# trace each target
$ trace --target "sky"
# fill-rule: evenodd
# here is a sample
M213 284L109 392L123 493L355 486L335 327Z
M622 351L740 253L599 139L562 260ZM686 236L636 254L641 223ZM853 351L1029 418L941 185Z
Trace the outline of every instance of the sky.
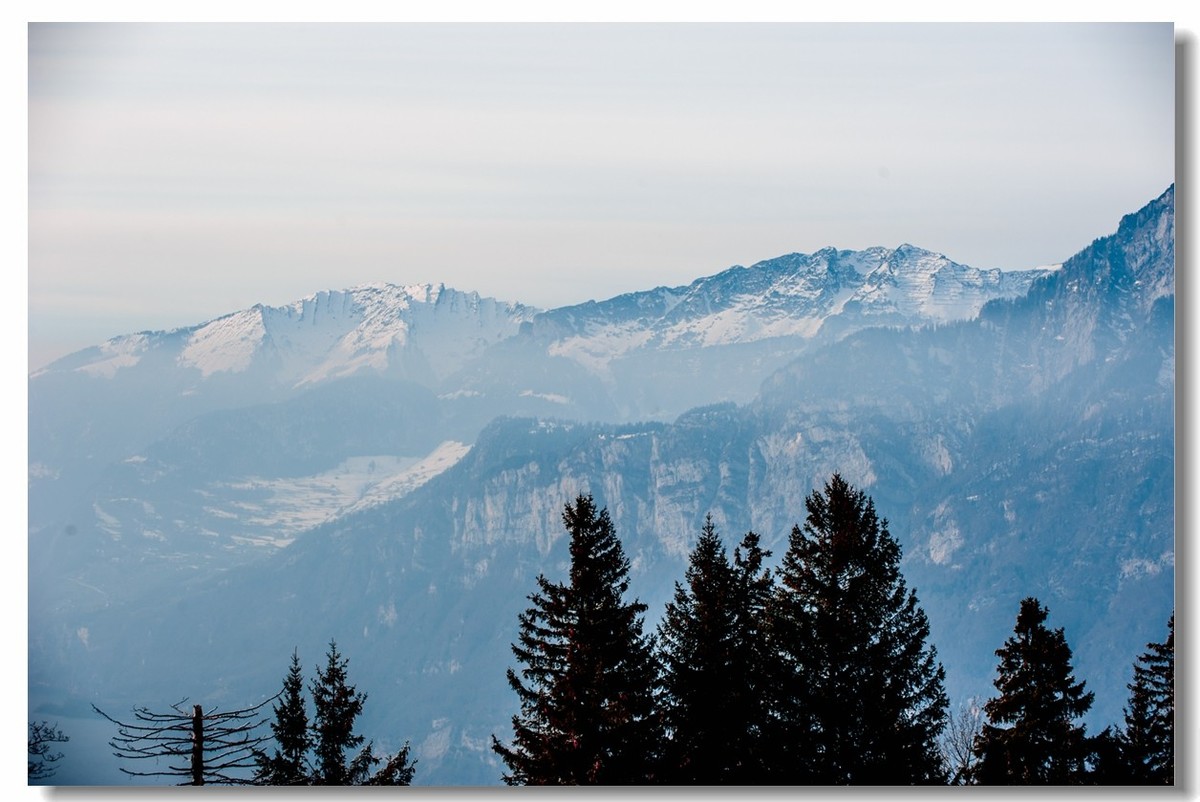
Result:
M28 369L123 333L194 325L258 303L279 306L322 290L372 283L435 283L546 308L694 279L791 252L912 243L978 268L1020 269L1063 261L1168 187L1175 175L1175 49L1171 24L830 24L741 22L640 24L34 23L28 30Z

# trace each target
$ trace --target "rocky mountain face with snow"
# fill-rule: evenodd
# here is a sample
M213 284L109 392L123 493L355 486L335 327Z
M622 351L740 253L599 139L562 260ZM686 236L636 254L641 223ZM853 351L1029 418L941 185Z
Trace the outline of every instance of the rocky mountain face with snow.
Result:
M858 252L827 248L810 255L792 254L745 267L738 266L680 287L656 289L544 312L534 317L514 361L478 365L482 374L469 379L490 386L549 356L573 362L602 383L598 389L580 395L571 386L568 372L541 378L547 389L592 420L670 420L693 406L730 401L742 403L752 400L762 379L811 347L836 340L863 327L928 325L972 318L988 300L1021 296L1047 269L1008 272L979 270L952 262L944 256L907 245L895 249L873 248Z
M285 307L256 306L197 326L166 332L144 332L117 338L57 361L30 377L30 460L35 486L82 471L85 483L116 461L138 456L139 450L200 415L263 404L286 403L312 389L363 376L375 376L429 388L500 341L513 336L536 310L442 287L386 285L320 293Z
M1172 189L1057 269L1019 274L977 271L909 246L787 256L669 288L544 312L444 290L380 288L322 295L283 310L249 310L192 330L126 338L143 343L109 371L119 341L64 360L31 380L30 711L179 700L255 701L276 691L292 648L312 667L334 637L369 700L362 728L386 749L412 738L420 783L496 783L501 771L488 747L492 733L505 738L515 701L504 680L517 618L538 573L560 576L568 563L560 510L577 493L590 492L609 509L633 564L633 591L659 615L707 512L729 542L754 528L779 559L808 494L836 470L870 494L905 548L904 571L930 617L952 698L990 694L995 650L1009 633L1020 597L1038 595L1076 649L1078 673L1097 693L1098 727L1118 720L1131 664L1146 642L1160 638L1172 605L1174 544L1174 195ZM96 433L122 398L141 404L140 441ZM91 454L92 473L71 466Z
M615 422L672 418L691 407L722 401L749 401L768 373L810 347L871 324L918 325L972 317L988 299L1020 295L1043 271L978 271L905 244L899 248L797 254L729 270L675 289L663 288L546 312L435 285L373 286L319 294L283 307L256 306L191 328L124 336L59 360L30 379L30 526L36 535L35 564L73 567L72 595L77 603L108 604L112 594L136 592L117 567L129 560L158 562L163 579L254 559L266 548L286 545L303 529L341 514L364 499L400 495L415 486L408 473L414 464L444 464L447 454L460 454L487 422L502 414Z

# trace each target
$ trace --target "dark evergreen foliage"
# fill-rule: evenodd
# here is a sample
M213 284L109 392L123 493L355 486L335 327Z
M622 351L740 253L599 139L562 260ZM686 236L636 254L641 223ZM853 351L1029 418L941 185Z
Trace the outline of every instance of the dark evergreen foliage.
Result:
M525 668L507 671L509 684L519 697L520 713L512 718L514 737L510 748L493 737L493 747L510 770L503 778L510 785L566 785L644 783L653 781L661 732L654 704L658 673L650 641L643 633L644 603L622 601L628 587L629 564L605 509L598 512L591 496L580 496L564 510L563 520L570 537L570 573L568 583L553 583L542 575L537 578L538 591L528 596L533 605L519 615L520 631L512 652Z
M311 725L315 757L315 785L352 785L359 758L346 762L346 753L362 744L365 737L354 733L354 722L362 711L366 696L357 692L354 686L348 684L346 670L349 660L340 656L335 643L331 640L324 669L318 667L317 676L310 688L314 704L314 717Z
M748 533L731 566L724 547L709 516L692 553L686 575L686 587L676 582L674 600L668 604L659 632L660 659L663 669L663 718L668 735L662 771L662 781L674 784L748 784L762 778L763 726L766 715L765 693L768 681L762 666L763 648L762 615L769 592L770 574L761 568L762 553L755 533Z
M1125 711L1125 728L1119 738L1122 758L1130 783L1143 784L1174 784L1174 615L1168 623L1168 636L1164 642L1147 644L1148 651L1142 654L1134 667L1134 682L1128 686L1130 691L1129 704Z
M317 676L310 687L314 704L314 718L309 722L303 691L303 679L299 659L295 651L275 709L275 720L271 725L277 746L273 755L258 753L258 769L253 782L266 785L409 785L415 772L415 764L409 760L409 744L391 757L375 755L371 741L347 762L347 755L364 742L364 737L353 732L355 721L362 711L367 696L348 684L347 672L348 660L340 655L335 642L331 640L325 668L317 667ZM383 767L372 774L372 769L382 761Z
M1098 735L1088 738L1088 768L1083 782L1090 785L1129 785L1134 783L1124 759L1120 732L1110 725Z
M347 755L364 742L365 738L354 732L354 723L362 711L367 696L348 684L347 670L348 660L340 655L335 642L331 641L324 669L318 668L316 678L311 685L314 713L311 729L315 761L314 785L408 785L413 775L414 767L408 763L409 745L405 745L396 755L386 759L374 754L372 741L346 762ZM372 768L383 761L385 767L372 775Z
M259 755L259 768L254 781L260 784L275 785L307 785L311 779L311 770L308 764L308 754L311 747L311 738L304 694L302 671L298 655L294 650L288 674L285 678L279 700L274 707L275 720L270 724L277 746L272 756Z
M773 575L763 562L772 553L761 548L759 535L750 531L733 551L733 582L736 640L736 663L744 668L744 677L737 687L747 729L731 740L730 747L738 767L730 781L765 783L770 779L770 760L775 751L769 740L772 734L773 711L781 682L782 668L773 644L770 613L774 592Z
M410 745L406 743L399 751L385 762L383 766L366 780L363 784L373 786L409 786L415 773L415 761L410 761Z
M872 500L835 474L821 491L806 498L807 517L804 527L794 527L778 576L774 623L777 648L785 670L773 736L781 753L773 759L780 773L772 780L798 784L918 784L946 782L937 740L945 725L948 701L943 687L944 673L932 645L927 645L929 625L914 592L908 590L899 568L902 549L875 512Z
M1052 631L1045 626L1049 611L1033 598L1022 600L1013 635L995 653L1000 659L995 686L1000 693L985 704L987 719L974 747L978 760L971 777L976 784L1064 785L1089 782L1087 764L1094 747L1085 734L1084 725L1074 723L1090 709L1094 695L1084 690L1085 683L1072 677L1071 652L1061 628Z

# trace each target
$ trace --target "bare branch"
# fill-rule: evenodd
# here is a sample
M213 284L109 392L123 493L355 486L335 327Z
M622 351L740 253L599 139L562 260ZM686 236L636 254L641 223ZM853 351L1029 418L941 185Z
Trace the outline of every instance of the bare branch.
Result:
M63 753L50 751L52 743L68 742L69 738L56 726L44 721L30 723L28 733L28 780L42 780L54 776L57 767L53 765L63 758Z
M974 750L975 740L982 730L982 710L978 700L973 697L961 702L956 712L948 717L946 727L939 741L939 745L943 762L952 785L965 785L969 780L970 772L976 761Z
M121 771L130 776L149 777L182 777L188 779L178 784L249 784L251 780L234 776L228 772L255 768L255 757L268 736L257 734L266 722L258 712L278 698L278 694L252 706L229 711L214 709L204 712L200 705L193 705L188 710L186 698L170 706L171 712L152 711L144 707L133 707L133 722L116 719L93 705L94 711L117 726L117 734L108 742L115 756L124 761L155 759L174 760L164 770L142 771L121 767Z

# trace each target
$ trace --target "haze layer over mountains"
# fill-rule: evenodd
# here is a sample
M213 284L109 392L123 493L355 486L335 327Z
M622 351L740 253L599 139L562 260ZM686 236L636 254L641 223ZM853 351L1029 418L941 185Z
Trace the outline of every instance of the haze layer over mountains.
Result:
M545 311L436 285L386 285L322 292L285 307L255 307L183 330L130 334L64 358L29 377L30 717L83 716L90 703L117 709L189 699L237 706L275 694L293 648L310 667L335 637L359 687L371 695L361 729L387 750L412 739L419 784L499 783L490 735L505 735L516 703L504 679L518 615L538 573L556 574L567 564L560 511L580 492L608 508L633 565L633 591L659 616L707 513L729 543L751 528L778 557L809 493L836 472L871 495L905 549L904 571L929 617L952 700L990 694L995 657L1022 597L1039 596L1072 642L1078 675L1098 694L1094 717L1103 724L1118 720L1132 661L1172 614L1174 568L1174 192L1172 188L1060 266L1018 272L978 271L914 246L792 254L693 281ZM62 782L118 782L64 774Z

